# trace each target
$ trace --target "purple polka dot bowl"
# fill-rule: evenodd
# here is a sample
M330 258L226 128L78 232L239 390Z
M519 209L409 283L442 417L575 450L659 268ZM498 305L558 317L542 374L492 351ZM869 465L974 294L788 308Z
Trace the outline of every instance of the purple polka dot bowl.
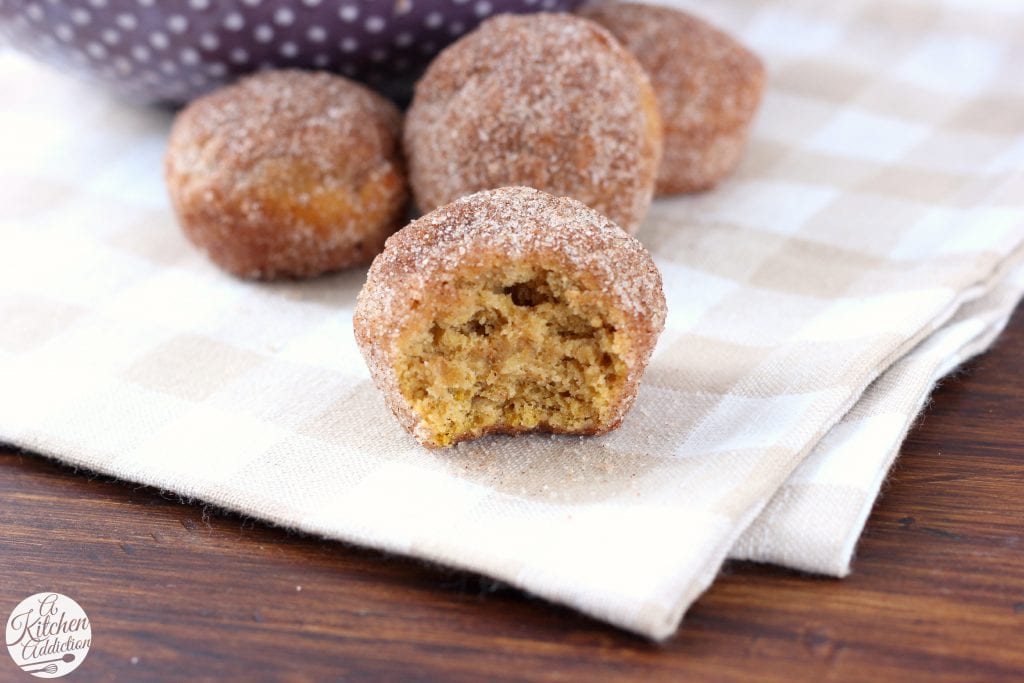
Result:
M360 80L399 100L407 97L412 80L438 51L495 13L568 10L581 3L575 0L0 0L0 39L52 65L87 76L127 98L144 103L179 105L253 70L285 67L329 70Z

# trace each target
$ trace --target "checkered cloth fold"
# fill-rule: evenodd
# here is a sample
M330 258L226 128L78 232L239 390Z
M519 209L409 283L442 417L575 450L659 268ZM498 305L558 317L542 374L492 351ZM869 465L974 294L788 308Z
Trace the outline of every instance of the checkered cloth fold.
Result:
M168 210L159 170L169 115L129 108L8 53L0 61L0 439L78 466L166 489L285 526L481 572L652 638L668 637L729 554L838 575L847 573L856 538L904 434L937 378L992 342L1022 294L1024 231L1024 81L1024 8L1000 2L889 0L844 3L727 1L696 8L752 45L767 62L771 85L738 174L712 193L657 202L640 233L663 271L670 316L633 410L620 430L600 438L532 436L487 438L444 452L425 451L399 428L370 382L353 340L350 317L364 269L304 283L253 284L225 277L185 243Z

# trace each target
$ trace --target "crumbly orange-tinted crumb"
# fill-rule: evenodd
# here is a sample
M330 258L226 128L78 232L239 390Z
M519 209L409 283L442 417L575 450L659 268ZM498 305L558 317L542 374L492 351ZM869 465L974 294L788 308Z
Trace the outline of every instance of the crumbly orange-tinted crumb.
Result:
M440 309L425 308L404 341L397 372L400 391L430 433L431 444L443 446L492 431L523 431L542 430L566 432L594 431L606 421L628 375L623 358L628 342L619 313L606 307L580 284L563 275L529 265L489 272L475 279L453 282L451 296Z
M393 235L372 265L354 311L354 332L373 379L400 423L424 445L438 446L434 433L415 410L400 382L400 368L407 367L412 337L430 328L439 311L461 310L460 323L482 313L479 322L486 327L491 303L478 300L475 290L497 288L522 301L533 300L524 282L536 282L537 273L544 273L545 284L564 282L563 289L585 291L588 323L592 313L614 328L612 352L616 376L621 371L621 383L607 379L609 406L595 411L592 422L581 418L575 427L538 424L535 429L581 434L603 433L618 427L634 402L643 371L665 322L666 309L660 274L645 247L609 220L577 201L522 187L509 187L473 194L438 209ZM535 430L514 425L494 426L483 431L512 433ZM601 324L593 324L595 338L601 336ZM551 310L553 319L564 314Z

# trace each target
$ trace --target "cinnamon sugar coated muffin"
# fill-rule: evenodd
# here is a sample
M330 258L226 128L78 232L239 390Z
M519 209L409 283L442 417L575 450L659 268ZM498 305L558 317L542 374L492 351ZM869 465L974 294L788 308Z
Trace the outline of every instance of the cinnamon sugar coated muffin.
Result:
M357 301L354 318L356 338L374 380L401 424L426 446L441 447L487 434L541 431L576 434L600 434L618 427L634 402L641 377L665 321L666 309L660 274L645 247L606 218L576 201L521 186L478 192L433 211L392 236L374 262Z
M335 75L288 70L262 72L193 102L179 114L173 126L165 159L165 175L172 204L186 236L222 268L238 276L250 278L307 277L370 261L403 218L408 192L400 150L400 114L391 103L362 86Z
M655 193L661 196L709 189L734 170L739 163L750 123L761 100L765 79L764 67L759 58L730 36L695 17L674 9L641 4L604 1L584 7L579 13L605 27L633 53L650 76L656 93L664 127L664 153Z
M414 197L421 210L427 211L478 190L517 185L531 186L559 196L570 196L603 213L627 231L635 233L650 204L661 151L661 126L653 90L639 63L604 30L592 22L571 15L547 13L523 16L504 15L493 18L439 54L417 85L412 105L408 112L404 140Z

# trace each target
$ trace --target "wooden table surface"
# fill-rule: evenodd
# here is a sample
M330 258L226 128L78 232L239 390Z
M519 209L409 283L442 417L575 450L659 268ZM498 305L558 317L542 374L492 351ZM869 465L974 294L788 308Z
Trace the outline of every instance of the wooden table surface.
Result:
M841 582L748 563L732 563L691 610L676 636L660 646L478 577L273 528L141 487L73 471L44 458L0 446L0 611L5 617L21 599L42 590L62 592L80 602L93 623L93 647L69 681L346 680L656 679L742 681L1024 681L1024 314L1018 314L994 350L945 383L906 444L860 543L853 575ZM31 680L0 653L0 681Z

